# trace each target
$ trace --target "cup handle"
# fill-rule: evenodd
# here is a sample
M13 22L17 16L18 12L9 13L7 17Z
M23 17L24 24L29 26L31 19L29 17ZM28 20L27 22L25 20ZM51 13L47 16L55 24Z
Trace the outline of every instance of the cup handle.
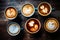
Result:
M52 8L52 11L55 11L55 8Z
M35 11L39 10L37 9L39 8L35 8Z
M20 30L24 30L24 28L20 28Z

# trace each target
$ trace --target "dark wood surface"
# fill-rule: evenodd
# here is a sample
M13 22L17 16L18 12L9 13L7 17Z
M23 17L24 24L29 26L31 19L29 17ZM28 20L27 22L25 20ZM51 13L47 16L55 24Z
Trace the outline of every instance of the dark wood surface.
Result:
M58 0L0 0L0 40L60 40L60 27L57 32L53 33L49 33L44 30L43 25L44 21L48 18L52 17L56 18L59 22L60 25L60 1ZM43 1L49 2L52 6L53 9L54 7L54 9L49 16L44 17L40 15L39 15L37 11L34 12L36 13L32 16L28 18L27 18L22 15L21 16L20 10L22 6L22 4L24 4L28 2L33 4L35 7L36 8L40 2L44 2ZM36 18L40 20L42 25L41 27L42 27L40 31L37 33L32 35L26 32L24 28L24 26L25 22L30 18ZM13 37L8 34L7 31L7 26L8 28L7 24L8 26L8 22L17 22L21 27L22 28L24 29L20 31L22 32L19 33L19 35ZM7 21L4 15L4 13L5 9L9 6L12 6L16 8L18 12L18 15L16 19L10 21L8 19Z

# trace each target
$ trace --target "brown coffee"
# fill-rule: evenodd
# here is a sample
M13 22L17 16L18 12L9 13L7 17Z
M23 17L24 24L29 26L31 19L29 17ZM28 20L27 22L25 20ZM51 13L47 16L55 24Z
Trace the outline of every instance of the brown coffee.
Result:
M38 19L32 18L28 20L27 21L25 25L25 28L27 32L32 33L32 34L38 32L40 30L41 26L41 24Z
M5 11L5 16L6 18L11 20L12 19L16 18L17 14L17 10L13 7L8 7Z
M38 13L43 16L46 16L50 14L52 10L52 8L50 4L46 2L43 2L39 4L38 7Z

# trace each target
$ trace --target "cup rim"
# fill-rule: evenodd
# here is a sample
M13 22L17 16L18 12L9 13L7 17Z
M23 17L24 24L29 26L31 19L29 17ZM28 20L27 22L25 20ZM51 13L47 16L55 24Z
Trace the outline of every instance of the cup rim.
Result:
M7 31L9 35L14 36L18 35L19 34L21 30L20 29L20 25L15 22L12 22L8 24ZM18 25L18 29L19 28L17 33L11 33L9 30L10 25L14 25L14 24Z
M49 16L47 15L51 14L52 10L52 7L50 3L46 2L41 2L40 4L39 2L38 9L38 13L42 16ZM39 6L44 3L45 3L48 5L49 5L50 9L49 13L45 15L41 14L39 11Z
M31 18L27 20L25 24L25 29L28 33L33 34L37 33L41 28L41 23L38 19L34 18ZM39 29L38 30L34 32L30 32L27 28L26 25L29 20L31 20L32 19L37 20L39 23Z
M29 3L25 3L25 5L24 3L21 9L21 14L26 17L30 17L34 14L35 10L35 8L33 4ZM24 15L22 11L22 9L26 4L27 6L27 4L32 6L34 10L29 16Z
M15 19L17 17L18 13L18 12L16 8L12 6L9 6L5 8L4 15L6 19L11 20ZM16 10L16 16L12 18L8 18L6 15L6 11L9 7L10 9L10 7Z
M45 20L44 24L44 28L47 32L52 33L56 32L59 28L59 23L57 19L55 18L47 18L49 19ZM55 20L58 24L56 25L58 25L56 29L51 31L46 28L46 24L47 20L50 20L51 19Z

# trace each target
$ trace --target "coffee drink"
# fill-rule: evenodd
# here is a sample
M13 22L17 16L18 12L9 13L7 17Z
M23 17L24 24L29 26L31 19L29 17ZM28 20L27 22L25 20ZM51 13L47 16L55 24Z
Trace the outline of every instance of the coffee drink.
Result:
M17 10L13 7L8 7L7 9L6 7L5 13L5 17L10 20L15 19L16 18L18 13L17 14Z
M8 35L14 36L18 35L20 32L20 28L19 24L15 23L11 23L8 25L7 32L10 34Z
M27 20L25 24L25 28L27 32L32 34L37 33L40 29L41 28L41 24L39 20L34 18L30 18L32 19Z
M46 20L44 24L44 26L45 30L51 33L56 32L58 30L59 26L59 21L58 23L57 19L53 18L50 18Z
M21 10L22 15L26 17L29 17L33 15L35 11L34 6L31 4L27 4L23 5L23 6Z
M38 6L38 13L43 16L46 16L50 14L52 10L52 8L50 4L46 2L41 2Z

